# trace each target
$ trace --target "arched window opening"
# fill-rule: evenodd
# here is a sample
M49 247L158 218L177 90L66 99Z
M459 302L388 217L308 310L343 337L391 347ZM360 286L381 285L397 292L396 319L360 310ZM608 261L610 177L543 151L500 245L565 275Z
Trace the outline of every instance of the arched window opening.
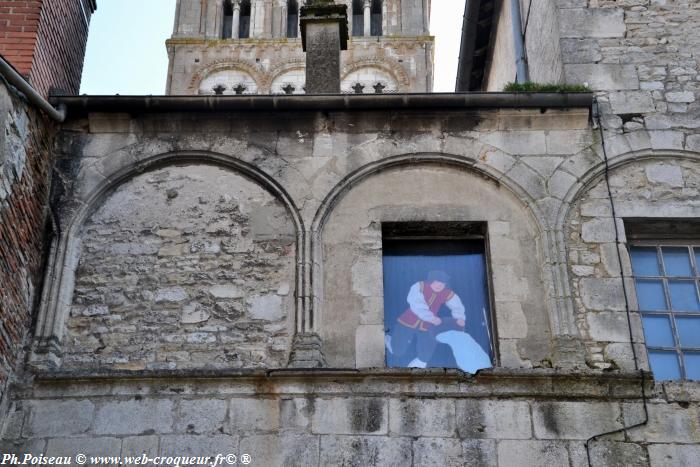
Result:
M371 27L370 31L372 36L381 36L383 31L382 30L382 4L381 0L372 0L371 7Z
M287 38L294 38L298 37L299 13L299 9L297 0L289 0L287 10Z
M224 39L229 39L233 37L233 6L231 0L227 0L224 4L223 20L222 37Z
M352 7L352 36L364 36L364 0L353 0Z
M251 9L250 0L242 0L240 4L240 17L239 38L250 38L250 25Z

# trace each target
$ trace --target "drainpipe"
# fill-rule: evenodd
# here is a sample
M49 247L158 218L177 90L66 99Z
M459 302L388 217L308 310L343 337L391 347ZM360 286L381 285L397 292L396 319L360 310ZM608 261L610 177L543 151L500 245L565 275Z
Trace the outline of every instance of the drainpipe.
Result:
M47 114L54 120L58 122L63 122L66 117L66 108L64 104L60 104L57 110L40 95L4 58L0 56L0 75L6 79L9 84L13 86L26 96L29 101Z
M517 75L517 83L524 83L529 81L529 75L525 51L520 2L519 0L511 0L511 14L516 65Z

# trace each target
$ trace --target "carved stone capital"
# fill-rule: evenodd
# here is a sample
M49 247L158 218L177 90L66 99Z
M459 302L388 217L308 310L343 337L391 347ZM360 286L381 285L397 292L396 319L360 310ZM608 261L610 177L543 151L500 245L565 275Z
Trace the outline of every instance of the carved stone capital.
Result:
M293 342L289 365L290 368L322 368L327 366L322 348L323 342L319 335L315 333L302 333L296 335Z

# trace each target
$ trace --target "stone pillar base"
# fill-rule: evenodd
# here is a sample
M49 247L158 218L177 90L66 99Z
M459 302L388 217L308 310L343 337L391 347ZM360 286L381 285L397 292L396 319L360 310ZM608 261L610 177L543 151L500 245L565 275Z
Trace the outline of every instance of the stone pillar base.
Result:
M322 341L319 335L315 333L304 333L295 335L289 365L290 368L318 368L327 367L325 357L322 350Z

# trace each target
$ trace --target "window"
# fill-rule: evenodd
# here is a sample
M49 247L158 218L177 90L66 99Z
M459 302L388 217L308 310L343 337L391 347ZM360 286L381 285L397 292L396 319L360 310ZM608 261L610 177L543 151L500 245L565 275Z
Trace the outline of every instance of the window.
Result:
M287 21L287 38L294 38L298 37L299 11L298 4L296 0L288 0Z
M638 241L630 245L630 252L640 313L641 313L650 366L657 380L700 380L700 269L700 243L673 241Z
M239 38L250 38L250 25L251 7L250 0L242 0L240 6L239 34Z
M447 223L389 223L383 225L383 249L385 337L387 367L440 368L459 368L470 373L493 366L492 332L489 300L484 232L485 226L479 224Z
M363 0L353 0L352 7L352 36L364 36L364 4Z
M381 0L372 0L371 7L371 36L382 36L382 4Z
M233 30L233 7L231 1L227 0L224 4L223 22L222 37L224 39L228 39L232 38Z

